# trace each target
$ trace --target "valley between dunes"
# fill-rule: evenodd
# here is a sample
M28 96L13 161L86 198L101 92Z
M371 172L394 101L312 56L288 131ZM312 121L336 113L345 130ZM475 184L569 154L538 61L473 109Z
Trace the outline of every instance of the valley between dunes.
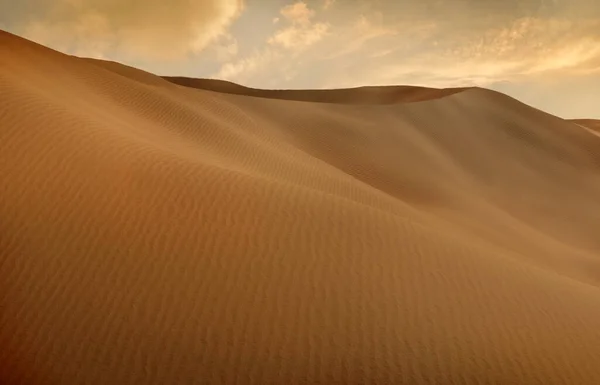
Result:
M572 122L541 112L503 94L480 88L440 90L414 87L379 87L318 91L264 91L215 80L163 78L120 64L68 56L0 31L0 383L41 385L100 384L481 384L600 385L600 124L590 120Z

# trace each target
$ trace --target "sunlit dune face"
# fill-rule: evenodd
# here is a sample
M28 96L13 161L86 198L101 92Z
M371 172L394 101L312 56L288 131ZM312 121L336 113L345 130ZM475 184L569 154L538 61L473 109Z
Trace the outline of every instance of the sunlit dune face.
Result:
M0 31L0 384L5 385L257 385L349 384L354 385L511 384L600 385L600 139L588 120L573 122L536 110L509 96L484 88L448 89L396 86L327 90L258 90L219 80L163 77L118 63L65 55L13 35ZM434 34L441 47L439 78L449 82L457 76L501 77L541 61L533 56L518 59L534 22L528 19L480 38L483 43L467 46L477 35L464 35L464 45L449 46L438 23L413 33L414 40ZM349 47L332 47L321 59L322 75L336 81L343 67L326 66L347 61L360 82L376 76L356 52L377 52L380 59L396 55L376 43L384 39L412 42L380 14L351 23L348 32L365 37ZM273 69L273 78L309 76L302 68L335 35L335 20L331 20L331 34L300 48L267 42L255 67L243 64L235 76ZM334 12L340 0L283 9L275 24L270 13L263 15L275 30L293 28L304 31L321 22L319 12ZM414 54L398 62L427 77L429 56L409 45ZM254 55L241 46L220 57L226 62ZM553 67L572 66L579 51L575 48ZM85 27L105 28L101 17L89 20ZM220 38L233 44L235 28ZM528 46L539 57L545 51Z

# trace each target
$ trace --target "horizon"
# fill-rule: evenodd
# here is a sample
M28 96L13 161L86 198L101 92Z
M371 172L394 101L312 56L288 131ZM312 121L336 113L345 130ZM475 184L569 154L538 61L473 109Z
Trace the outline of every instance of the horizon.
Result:
M391 1L281 0L206 0L194 2L176 1L168 5L152 0L141 6L132 1L68 0L26 0L18 3L0 0L0 29L70 55L113 61L163 76L218 79L257 89L329 89L405 85L437 88L480 87L502 92L536 108L565 119L600 119L600 3L590 0L473 1L461 0L451 4L431 0L396 3Z

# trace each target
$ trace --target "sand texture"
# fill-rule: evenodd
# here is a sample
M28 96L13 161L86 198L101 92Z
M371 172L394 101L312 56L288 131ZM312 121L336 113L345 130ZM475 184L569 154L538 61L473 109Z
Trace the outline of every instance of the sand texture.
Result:
M406 87L374 87L326 91L259 91L224 82L160 77L122 65L67 56L6 33L0 36L0 383L33 385L272 384L459 384L600 385L600 138L589 124L568 122L535 109L505 95L480 88L441 90Z

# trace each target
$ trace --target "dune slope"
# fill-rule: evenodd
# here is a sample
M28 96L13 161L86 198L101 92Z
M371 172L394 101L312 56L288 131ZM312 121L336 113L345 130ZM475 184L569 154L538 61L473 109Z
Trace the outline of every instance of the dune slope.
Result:
M280 91L260 95L233 85L234 93L202 81L165 79L123 65L73 58L5 33L0 33L0 382L8 384L576 384L600 384L600 238L600 138L582 127L539 111L499 93L477 88L457 91L398 88L378 88L325 91Z
M574 119L576 120L572 120L572 122L587 128L593 131L600 133L600 120L590 119Z

